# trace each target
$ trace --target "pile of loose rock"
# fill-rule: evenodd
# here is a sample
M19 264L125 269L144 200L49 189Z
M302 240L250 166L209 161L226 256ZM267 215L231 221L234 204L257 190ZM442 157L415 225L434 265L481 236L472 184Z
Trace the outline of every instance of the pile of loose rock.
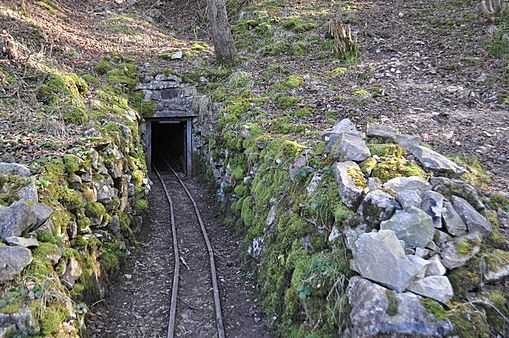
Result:
M351 268L360 275L351 279L347 291L352 310L351 315L354 336L393 334L416 334L426 336L440 336L452 331L452 323L448 320L435 315L425 306L426 300L433 300L445 304L454 296L454 291L447 276L448 272L467 263L479 252L484 236L492 231L491 223L481 213L485 207L475 189L461 180L449 177L464 173L466 169L434 151L419 144L419 138L399 134L393 129L379 125L369 125L367 134L371 137L376 137L391 141L405 149L414 162L419 163L430 176L426 178L415 176L394 178L383 183L376 177L366 177L358 163L368 160L371 154L364 137L349 120L343 120L325 135L329 143L330 156L336 157L335 172L342 202L356 212L364 222L355 228L334 229L335 237L341 234L352 253ZM484 281L488 282L509 275L509 266L500 266L495 272L488 269L484 272ZM442 174L448 177L435 176Z

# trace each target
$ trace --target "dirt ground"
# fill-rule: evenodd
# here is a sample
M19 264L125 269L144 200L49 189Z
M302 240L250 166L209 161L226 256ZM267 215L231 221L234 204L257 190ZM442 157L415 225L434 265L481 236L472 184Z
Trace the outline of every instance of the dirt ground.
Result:
M164 196L164 192L156 176L152 176L154 187L149 197L150 207L147 217L138 237L141 246L140 250L130 257L106 299L93 307L87 325L91 337L166 337L169 313L173 267L173 261L169 215L169 208ZM223 225L214 196L204 190L203 184L194 179L185 179L186 184L195 198L208 231L215 254L225 328L228 337L270 337L270 331L266 328L258 309L259 300L254 284L248 279L244 261L240 257L239 245L240 239L228 228ZM175 205L175 214L181 259L181 273L177 314L176 336L187 337L213 337L217 333L214 318L214 310L207 252L192 206L176 180L168 173L162 173Z

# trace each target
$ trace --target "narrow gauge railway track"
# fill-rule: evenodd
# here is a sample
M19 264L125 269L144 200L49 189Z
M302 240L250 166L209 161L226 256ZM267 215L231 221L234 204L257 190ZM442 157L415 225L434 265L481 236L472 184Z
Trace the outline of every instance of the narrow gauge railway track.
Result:
M166 159L163 159L167 171L161 172L154 166L154 170L164 190L169 205L174 257L174 267L169 317L167 338L177 336L177 312L185 306L198 310L197 308L189 304L179 296L179 289L186 287L191 287L194 292L197 288L193 285L183 285L181 273L181 262L189 270L187 264L181 255L181 251L179 248L179 231L186 231L183 229L179 229L179 225L176 219L176 210L180 210L184 207L175 203L174 197L179 195L179 191L174 191L180 187L180 196L184 191L189 202L193 207L194 216L196 220L195 224L202 236L204 244L203 251L206 251L209 259L208 270L210 281L207 292L199 296L206 298L210 293L210 287L212 288L213 304L215 324L218 338L225 338L225 333L220 300L214 252L207 231L196 202L184 183L177 173ZM196 237L194 242L200 242ZM198 280L193 280L193 284L198 282ZM173 176L177 182L171 179Z

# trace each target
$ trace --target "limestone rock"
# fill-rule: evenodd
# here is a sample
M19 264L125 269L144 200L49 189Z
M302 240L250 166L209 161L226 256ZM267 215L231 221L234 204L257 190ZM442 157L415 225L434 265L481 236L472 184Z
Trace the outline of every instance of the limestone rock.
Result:
M370 136L383 137L390 138L394 140L396 136L397 133L395 129L389 126L383 125L376 123L368 123L367 126L367 135Z
M32 227L37 224L37 218L33 212L31 207L23 201L18 201L13 203L10 207L0 207L0 239L4 239L11 236L19 236L26 230Z
M413 176L409 177L399 177L392 179L383 184L384 189L389 190L389 189L395 191L396 193L402 190L415 190L422 191L431 190L431 185L422 178L417 176Z
M444 197L440 194L436 192L432 191L425 191L422 196L421 209L431 216L434 224L435 228L442 228L442 211L444 203Z
M62 277L65 286L69 288L73 288L77 279L81 276L82 272L82 270L76 258L72 257L71 257L67 265L65 275L64 273L63 279Z
M458 213L465 223L469 232L473 232L478 231L482 233L488 233L492 231L491 223L483 216L474 209L467 201L460 197L452 196L452 202L453 206L457 213Z
M36 326L36 323L32 314L31 309L25 308L20 311L15 313L0 313L0 328L9 328L13 326L15 327L14 333L19 332L23 332ZM0 337L4 337L1 335L0 333Z
M258 237L252 240L252 242L248 249L248 255L249 255L254 258L258 258L262 256L264 245L264 238L262 237Z
M360 135L360 133L357 129L355 125L350 119L347 118L342 120L335 125L332 130L324 132L323 135L340 134L348 133L351 134Z
M44 223L51 215L53 211L54 210L50 207L44 204L40 203L33 203L30 207L37 220L36 222L36 226L38 226Z
M354 134L345 133L340 135L338 140L334 147L334 154L337 159L343 161L352 161L361 162L365 160L371 156L370 150L368 148L365 142L361 136Z
M362 217L369 223L378 225L382 221L390 219L394 213L396 209L400 209L400 206L392 196L385 192L380 190L375 190L368 193L361 204L358 210L358 214Z
M442 263L439 256L435 255L428 260L430 263L428 266L425 276L441 276L445 275L447 271L443 264Z
M13 236L9 237L8 236L5 240L6 243L13 246L19 246L28 248L33 247L38 247L39 243L37 239L33 238L28 238Z
M34 183L30 183L30 184L20 189L18 193L19 200L23 200L31 202L37 202L38 200L38 195L37 188Z
M399 190L396 194L395 200L401 205L403 209L408 209L406 208L414 207L418 208L420 207L422 202L420 190Z
M328 237L328 241L331 242L335 241L335 240L341 236L341 232L338 230L336 226L333 226L331 231Z
M13 175L27 177L31 175L30 171L26 166L15 163L10 163L0 162L0 175L15 176Z
M402 240L410 247L419 247L424 248L432 241L434 233L434 228L432 218L422 210L414 207L411 207L405 210L397 210L392 218L381 223L380 228L394 231L398 239Z
M451 299L454 295L452 287L447 277L443 276L429 276L424 278L416 280L409 284L408 289L410 291L425 297L433 299L443 303L445 303Z
M499 280L508 276L509 276L509 252L497 249L488 255L487 260L486 268L484 272L484 280L488 282L493 281Z
M352 337L400 337L404 336L429 337L440 337L447 336L452 329L452 324L447 320L440 320L430 313L426 309L421 303L422 297L411 293L397 293L357 276L350 279L347 292L351 308L350 317L352 324Z
M418 278L422 278L424 277L427 270L427 268L430 263L430 262L416 255L407 255L407 257L419 270L419 271L416 276Z
M350 161L344 162L339 162L335 164L334 169L336 180L338 184L339 191L341 200L344 204L350 208L356 208L359 204L361 200L363 191L363 187L356 185L354 179L349 172L350 171L357 173L361 173L360 168L357 163Z
M362 234L354 244L352 250L354 265L361 276L377 282L390 288L399 291L403 291L413 278L419 273L420 269L408 259L396 236L393 231L387 230L382 230L378 232L366 233Z
M407 149L408 149L417 145L421 142L421 138L419 136L411 135L398 134L397 136L396 134L395 140L399 145Z
M315 172L310 182L306 188L306 190L308 194L309 195L313 194L317 189L319 185L323 178L323 173L321 172L317 172L316 174Z
M466 169L458 165L446 157L426 147L419 145L415 145L408 150L419 160L419 161L425 168L441 172L448 172L456 174L462 174L466 172Z
M32 256L30 250L26 248L19 246L7 246L3 247L0 247L0 284L10 280L22 271L26 266L30 264L32 260Z
M464 221L456 211L453 206L449 201L444 201L444 207L442 211L443 220L446 228L448 232L454 236L460 236L467 233L467 227Z
M442 177L435 177L430 179L430 183L433 185L433 190L439 192L443 195L449 198L453 195L461 197L468 201L476 210L483 210L485 207L478 194L474 187L458 179L453 179Z
M444 266L449 269L453 269L462 266L468 262L472 257L480 251L481 235L477 232L458 237L447 242L442 246L442 250L440 254Z

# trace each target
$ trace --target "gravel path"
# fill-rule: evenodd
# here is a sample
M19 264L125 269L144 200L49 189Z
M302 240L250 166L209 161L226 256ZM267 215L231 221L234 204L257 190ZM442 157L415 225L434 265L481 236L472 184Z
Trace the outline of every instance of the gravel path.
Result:
M91 337L166 337L168 323L173 260L169 222L169 209L160 183L155 176L151 178L155 183L149 198L150 205L149 214L138 237L142 248L129 259L107 298L92 308L92 314L86 323ZM246 278L243 261L240 257L238 248L240 241L233 231L223 226L215 198L205 190L200 182L193 178L184 181L197 203L215 251L218 277L226 333L228 337L271 337L270 333L266 327L258 309L258 300L255 287ZM180 254L182 259L177 314L176 337L212 337L216 335L211 284L208 269L208 258L192 206L184 192L180 188L175 178L164 172L162 176L174 201Z

